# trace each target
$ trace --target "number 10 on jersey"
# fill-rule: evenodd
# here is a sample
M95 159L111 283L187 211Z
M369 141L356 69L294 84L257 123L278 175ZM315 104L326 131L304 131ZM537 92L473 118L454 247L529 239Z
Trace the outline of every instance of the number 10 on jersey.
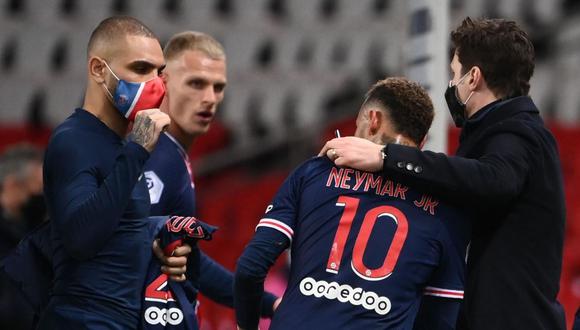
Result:
M391 275L399 257L408 233L408 224L406 216L396 207L383 205L373 208L366 212L359 232L356 239L352 255L351 267L358 276L366 280L373 281L381 280ZM351 229L352 223L358 210L360 199L346 196L340 196L337 201L336 205L344 208L334 239L325 271L337 274L340 268L345 245ZM379 268L371 269L364 264L363 257L374 226L377 220L393 220L397 226L397 228L383 263Z

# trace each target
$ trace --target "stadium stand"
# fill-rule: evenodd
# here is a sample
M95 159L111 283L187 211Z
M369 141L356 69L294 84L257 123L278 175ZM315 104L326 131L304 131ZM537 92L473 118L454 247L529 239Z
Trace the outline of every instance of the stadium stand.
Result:
M102 18L116 14L130 14L146 22L163 41L175 32L188 29L200 30L216 36L225 46L228 59L228 84L225 101L210 132L199 140L191 152L196 168L200 218L221 227L212 244L203 244L209 254L231 269L270 199L289 170L315 153L325 140L332 137L338 127L344 136L354 133L352 114L358 106L366 86L387 74L403 75L405 62L405 0L264 0L250 1L218 0L214 1L152 0L145 2L134 0L2 0L0 5L0 150L22 140L45 146L52 127L66 118L81 101L88 34ZM580 157L576 141L580 141L580 6L573 0L516 0L486 1L451 0L451 27L465 16L501 16L519 20L531 34L539 54L531 93L553 130L559 142L566 184L568 223L560 299L566 309L569 325L580 302L580 192ZM203 329L230 329L234 314L204 299L202 309ZM457 138L457 130L450 129L449 150L453 152ZM330 118L331 125L322 125Z

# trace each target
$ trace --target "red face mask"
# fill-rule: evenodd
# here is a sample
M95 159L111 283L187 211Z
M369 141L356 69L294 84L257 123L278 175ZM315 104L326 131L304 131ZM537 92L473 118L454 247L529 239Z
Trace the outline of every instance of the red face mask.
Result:
M105 87L106 90L113 100L113 103L116 109L126 118L130 121L134 121L136 115L139 111L154 108L159 108L164 97L165 93L165 86L163 80L157 76L147 81L139 83L129 82L118 78L105 61L106 66L118 81L118 82L114 95Z

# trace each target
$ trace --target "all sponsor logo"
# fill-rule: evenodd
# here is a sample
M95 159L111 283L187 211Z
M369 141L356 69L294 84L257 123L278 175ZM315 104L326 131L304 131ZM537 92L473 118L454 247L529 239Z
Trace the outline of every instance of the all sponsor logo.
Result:
M306 296L313 296L317 298L325 298L331 300L335 299L343 303L349 303L355 306L361 306L366 309L375 312L380 315L387 315L391 309L391 302L387 297L379 296L374 292L368 291L345 284L340 284L336 282L317 281L310 277L305 277L300 283L300 292Z
M160 308L154 306L148 307L145 312L145 319L148 324L155 325L160 324L164 327L166 324L175 325L179 325L183 320L183 314L181 310L177 308L170 308L168 309L164 308Z

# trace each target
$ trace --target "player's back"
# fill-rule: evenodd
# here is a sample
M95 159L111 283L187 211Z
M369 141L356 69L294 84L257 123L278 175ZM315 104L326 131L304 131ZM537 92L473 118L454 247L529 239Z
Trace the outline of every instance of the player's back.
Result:
M459 299L463 296L464 253L468 237L468 228L456 214L433 198L380 175L335 166L325 158L316 158L305 163L294 172L285 185L290 186L288 195L296 197L294 223L285 219L283 207L278 206L286 201L277 197L260 225L284 227L292 238L291 258L292 266L287 290L273 320L271 329L411 329L424 293Z

